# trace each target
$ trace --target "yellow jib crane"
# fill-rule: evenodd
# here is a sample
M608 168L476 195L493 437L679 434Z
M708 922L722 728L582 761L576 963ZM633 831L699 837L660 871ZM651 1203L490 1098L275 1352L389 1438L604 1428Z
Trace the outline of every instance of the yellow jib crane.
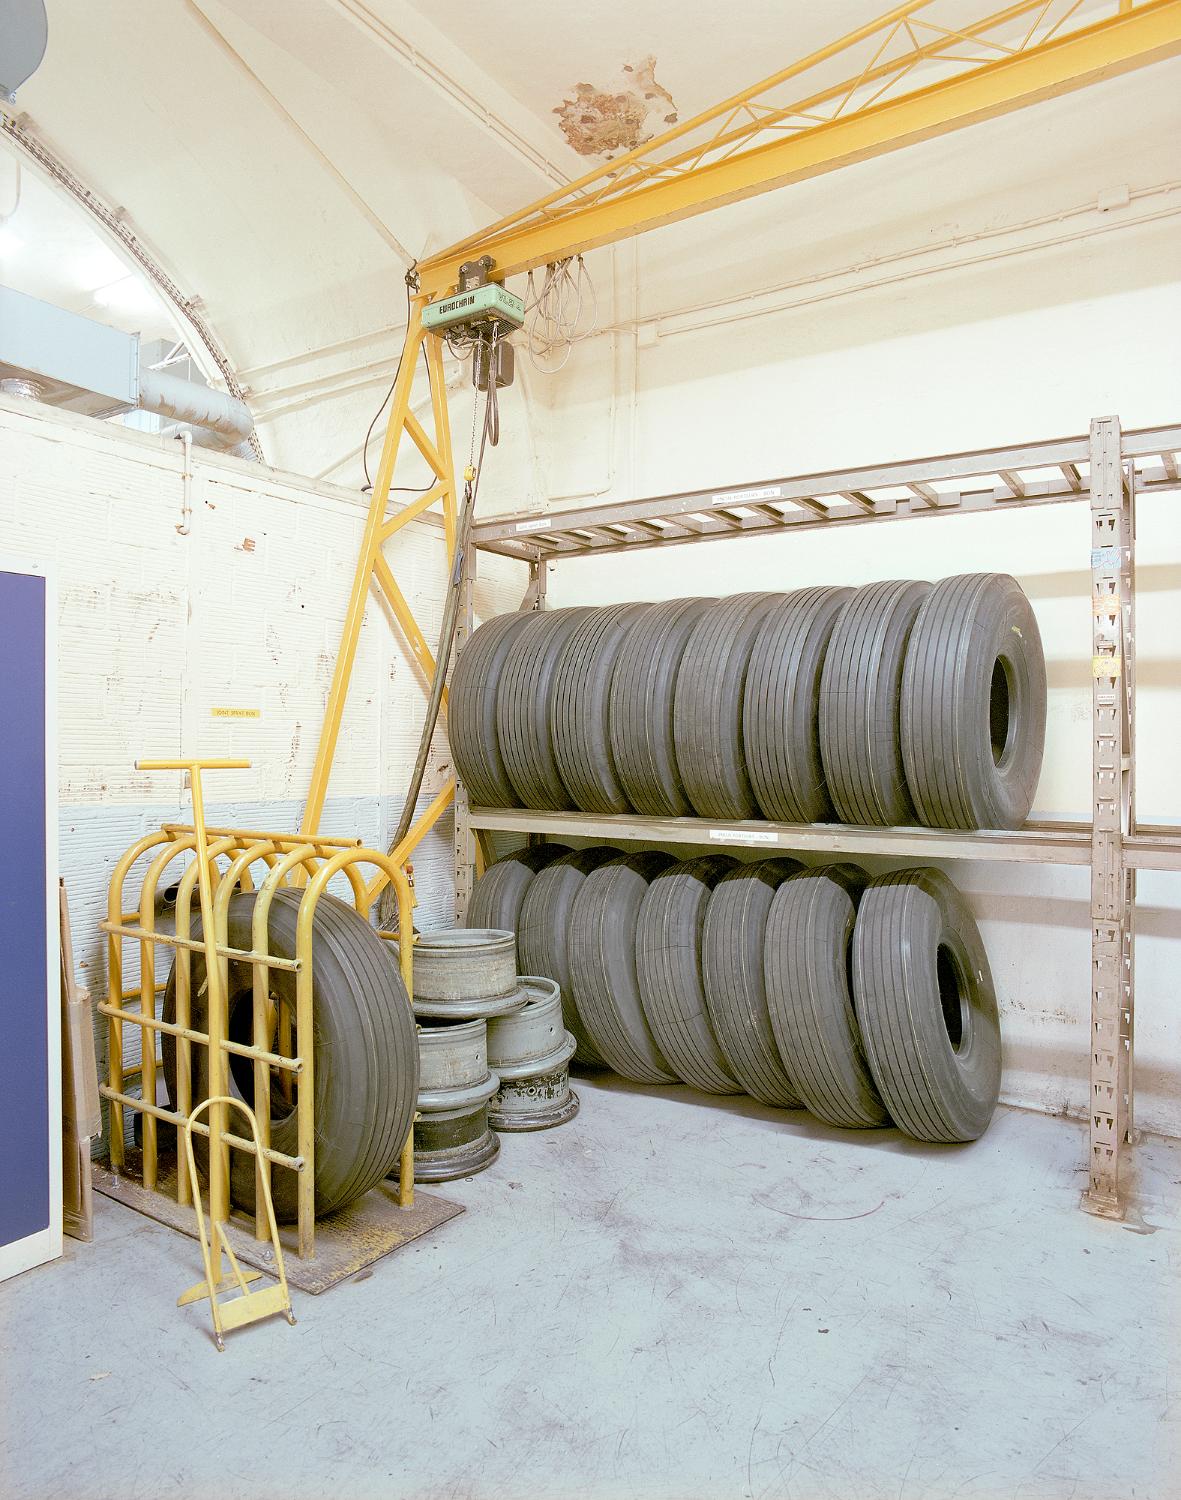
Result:
M384 554L384 546L404 525L438 503L441 507L449 563L453 564L461 514L450 438L440 340L426 334L423 308L456 287L463 264L488 255L494 283L686 218L1034 104L1181 53L1181 0L1019 0L970 23L949 24L950 0L911 0L659 136L428 259L416 268L407 331L329 696L301 832L318 831L369 589L375 580L404 633L429 689L446 705L441 676L448 664L436 661ZM404 434L433 469L437 483L413 503L387 518L389 492ZM451 779L390 853L403 862L450 804L456 788ZM409 410L413 378L423 343L430 380L433 434Z

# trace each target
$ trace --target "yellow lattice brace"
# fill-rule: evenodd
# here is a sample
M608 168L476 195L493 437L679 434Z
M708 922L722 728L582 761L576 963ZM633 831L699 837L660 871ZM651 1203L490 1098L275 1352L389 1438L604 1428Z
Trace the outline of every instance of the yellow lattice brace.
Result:
M459 264L478 252L492 254L501 278L914 143L1181 53L1181 0L1147 0L1060 35L1063 15L1036 41L1030 39L1046 9L1044 0L1010 5L969 26L945 27L913 17L932 0L904 5L626 155L616 159L426 261L420 268L422 290L434 296L454 284ZM780 110L759 114L751 103L789 79L902 22L933 34L933 39ZM818 107L879 79L907 74L920 60L966 63L965 71L890 100L871 95L871 102L830 117L806 118ZM949 57L949 47L968 38L980 43L989 30L1035 11L1033 29L994 61ZM804 120L803 129L739 149L794 114ZM668 156L669 148L720 121L707 141ZM748 116L740 126L732 124L743 111Z
M391 567L382 555L378 554L374 564L374 573L383 594L406 636L412 652L422 671L427 685L432 681L436 666L433 654L395 578ZM447 701L447 691L444 687L442 701L442 711L446 713Z

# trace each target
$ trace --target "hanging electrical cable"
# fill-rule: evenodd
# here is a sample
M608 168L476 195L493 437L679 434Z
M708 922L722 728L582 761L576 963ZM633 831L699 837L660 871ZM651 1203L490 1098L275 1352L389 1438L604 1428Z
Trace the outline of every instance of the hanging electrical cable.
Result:
M540 288L536 286L532 269L528 275L525 328L526 346L532 365L543 373L555 373L564 367L575 344L589 337L597 330L599 313L597 293L583 258L581 254L576 259L576 270L571 272L572 258L547 264ZM589 319L583 315L588 306L590 310Z
M390 385L374 415L367 431L361 455L365 482L361 493L372 492L373 483L368 467L368 452L374 429L394 391L404 356L403 347ZM390 493L423 493L436 483L433 477L428 483L421 486L390 486ZM413 264L405 276L406 292L406 322L409 323L411 291L416 278ZM425 363L429 387L431 381L429 361Z
M476 449L478 401L473 403L473 423L468 462L464 472L464 486L457 514L454 551L447 586L444 613L435 659L435 667L416 759L399 821L389 846L391 855L405 837L412 824L438 719L458 622L464 557L470 542L471 527L487 444L496 446L499 436L498 385L493 377L487 383L483 425L480 434L478 455ZM384 928L391 928L397 920L397 899L392 885L387 885L379 902L379 923ZM500 328L496 325L485 339L489 348L489 368L494 368Z

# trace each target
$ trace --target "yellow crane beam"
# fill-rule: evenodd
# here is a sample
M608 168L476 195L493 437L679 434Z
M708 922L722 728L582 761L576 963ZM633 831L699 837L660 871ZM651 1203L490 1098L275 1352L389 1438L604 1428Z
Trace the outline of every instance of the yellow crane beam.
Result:
M1088 0L1015 0L969 24L940 21L949 0L910 0L755 85L421 263L407 338L345 621L302 826L308 834L319 828L367 598L374 584L385 594L425 675L435 670L430 650L382 552L385 542L437 495L442 497L448 555L454 545L455 479L439 344L422 330L422 306L455 285L461 263L485 253L493 256L498 280L751 196L892 151L1181 53L1181 0L1106 0L1106 15L1086 22L1079 16ZM391 519L385 513L403 433L427 459L440 481L431 494ZM419 351L425 346L431 376L433 440L409 411L410 388ZM419 833L437 817L449 798L441 793L422 818ZM808 76L814 81L803 93L784 93Z
M418 268L422 294L432 298L454 287L462 262L484 253L492 255L498 280L704 212L986 120L1181 53L1181 0L1120 1L1114 13L1068 31L1059 29L1081 9L1078 3L1061 6L1055 20L1047 0L1023 0L969 27L948 28L922 15L933 0L916 0L792 66L495 225L423 261ZM863 43L870 44L870 57L853 77L786 106L765 102L788 81ZM946 75L895 97L882 96L921 67ZM898 38L905 44L894 57L885 55ZM1001 41L1005 27L1018 29L1014 40ZM696 143L671 153L669 148L698 137ZM1034 19L1023 31L1019 24L1027 13Z

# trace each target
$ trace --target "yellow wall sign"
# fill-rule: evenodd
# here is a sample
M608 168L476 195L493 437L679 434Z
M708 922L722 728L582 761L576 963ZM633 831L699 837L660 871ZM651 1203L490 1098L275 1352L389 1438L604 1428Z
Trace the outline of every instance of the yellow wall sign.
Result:
M261 709L255 708L220 707L213 706L210 711L212 718L237 719L261 719Z

